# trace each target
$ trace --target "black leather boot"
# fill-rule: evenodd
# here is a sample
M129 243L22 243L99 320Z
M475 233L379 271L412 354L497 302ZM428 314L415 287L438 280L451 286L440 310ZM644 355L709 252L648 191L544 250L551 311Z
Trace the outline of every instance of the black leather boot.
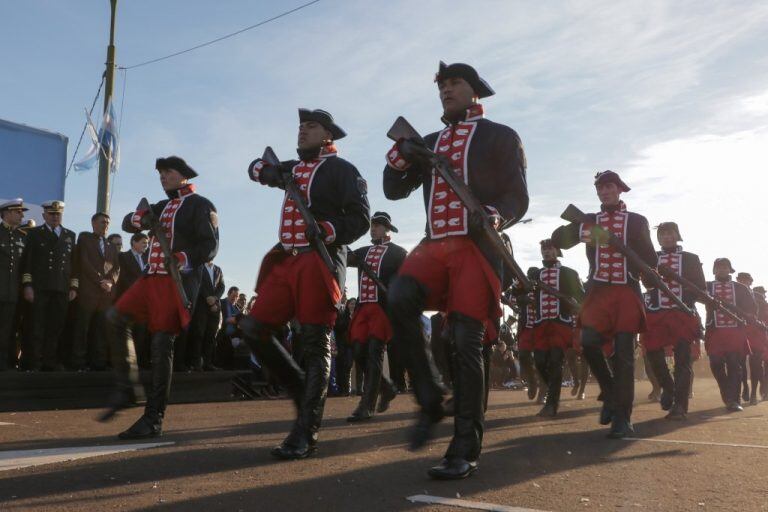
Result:
M691 343L686 340L679 340L674 347L674 404L673 408L674 416L681 414L686 415L688 411L689 400L692 378ZM686 419L683 418L672 417L671 419Z
M740 404L740 388L749 388L743 382L743 366L746 361L745 356L739 353L730 352L725 355L728 388L727 395L729 398L727 405L727 409L732 412L740 412L744 410Z
M614 379L606 360L602 348L603 340L599 333L586 327L582 329L581 337L583 356L587 362L592 373L598 382L600 388L603 404L599 419L600 425L606 425L612 423L614 412Z
M674 382L670 374L666 361L665 353L664 349L661 349L647 352L647 361L651 364L648 370L652 371L661 389L660 399L660 403L662 410L667 411L671 409L674 399Z
M560 347L555 347L547 351L546 363L547 383L547 396L545 405L537 415L541 417L555 417L559 408L559 402L561 393L562 383L563 364L565 357L564 352Z
M169 398L173 367L173 352L176 335L165 332L158 332L153 334L151 341L151 386L147 393L147 402L144 414L136 423L127 430L119 434L120 439L139 439L155 437L162 435L162 425L165 411Z
M457 468L456 461L464 461L457 464L466 469L466 464L476 462L479 457L482 445L484 413L484 364L482 343L485 329L482 322L458 313L452 313L449 319L453 351L451 359L453 363L455 412L454 421L454 434L444 458L450 463L450 472ZM429 473L435 478L441 478L435 475L435 467Z
M533 352L526 350L521 350L519 353L519 361L522 379L527 383L527 396L530 401L536 399L539 389L538 376L536 375L534 357Z
M433 467L428 470L428 474L431 478L439 480L454 480L466 478L478 469L478 465L476 461L469 461L459 458L451 458L453 459L444 458L439 465Z
M610 431L607 437L615 439L627 437L634 433L631 419L634 397L634 363L635 335L630 333L617 333L614 338L614 350L613 361L615 393L614 391L615 409Z
M380 364L377 364L378 360L377 347L372 346L372 342L379 340L370 339L365 343L357 343L355 346L355 363L365 368L363 388L363 393L354 411L347 419L348 422L357 422L372 419L375 408L376 401L378 397L381 375L381 371L383 367L383 353L382 351Z
M313 324L301 324L303 352L303 360L306 377L306 382L297 420L291 432L281 445L272 450L272 455L280 459L300 459L308 456L315 452L324 409L330 375L330 329L327 325Z
M416 398L421 408L417 421L411 432L410 450L415 450L424 446L432 436L434 425L444 417L442 402L442 391L439 374L436 369L424 336L420 317L424 310L427 289L411 276L398 276L389 287L388 300L388 314L393 330L392 343L404 349L405 364L410 373Z
M120 314L113 307L106 315L106 324L103 330L110 348L112 366L115 383L115 388L109 399L107 407L98 417L98 421L108 421L123 409L137 405L145 400L145 391L140 380L132 336L130 317Z

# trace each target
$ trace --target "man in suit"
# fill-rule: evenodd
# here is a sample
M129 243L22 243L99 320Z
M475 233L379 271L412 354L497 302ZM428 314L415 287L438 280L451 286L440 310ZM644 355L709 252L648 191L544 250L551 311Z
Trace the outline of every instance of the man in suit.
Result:
M73 255L75 247L76 233L61 226L65 202L57 200L42 203L44 224L29 231L27 238L27 253L24 259L24 272L22 276L23 296L26 301L32 303L33 316L31 341L24 347L22 365L24 369L50 371L60 369L57 354L59 340L67 313L68 302L74 300L77 295L78 280L71 276Z
M106 369L108 344L104 313L111 306L114 297L113 288L118 280L120 270L117 247L107 241L106 236L110 222L109 214L99 212L91 216L92 232L81 232L78 238L75 255L74 274L78 281L79 296L71 359L71 367L77 371L84 371L89 368L98 371ZM93 338L90 357L88 347L89 333L93 325L97 334Z
M193 371L214 371L219 369L213 363L217 331L221 323L221 310L220 299L224 292L225 285L221 268L210 261L205 264L197 303L194 309L189 336L190 344L189 365Z
M120 269L120 275L115 290L114 301L117 301L128 288L143 275L147 265L147 250L149 242L149 238L147 234L140 232L132 235L130 241L130 249L119 254L118 258ZM132 328L132 337L138 366L142 369L150 369L150 349L148 333L145 326L141 324L134 324Z

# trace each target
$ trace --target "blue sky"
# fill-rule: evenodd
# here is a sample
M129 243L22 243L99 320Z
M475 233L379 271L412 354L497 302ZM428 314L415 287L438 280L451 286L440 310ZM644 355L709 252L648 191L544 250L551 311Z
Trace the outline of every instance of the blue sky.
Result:
M424 213L420 193L400 203L386 201L380 188L388 126L400 114L424 133L440 128L440 106L432 79L439 60L470 62L498 93L484 102L488 117L516 128L527 150L532 223L509 230L523 268L538 262L538 242L560 223L558 215L570 201L589 212L597 206L591 179L597 170L616 169L634 189L624 197L630 209L645 214L652 224L676 219L688 249L701 255L708 276L715 256L730 256L737 270L752 271L757 283L768 285L766 193L768 186L768 5L763 2L665 1L620 2L410 1L324 0L297 13L202 50L128 72L122 128L122 162L112 202L113 217L130 211L144 194L156 200L162 197L153 164L156 157L179 154L201 173L197 189L219 207L221 226L220 263L228 283L251 289L262 256L276 241L280 194L248 181L245 167L269 144L285 159L294 154L298 107L327 108L350 135L339 143L341 155L353 162L368 181L372 209L389 211L402 232L395 240L411 248L423 234ZM103 70L108 33L108 0L29 1L4 4L0 21L0 45L5 49L0 77L0 118L60 132L69 137L71 154ZM164 55L247 26L304 2L122 0L118 10L117 61L123 67ZM96 173L69 175L64 223L74 230L86 230L95 207ZM587 264L580 248L567 253L564 263L584 272ZM125 75L121 72L114 90L119 101ZM3 183L0 196L18 196Z

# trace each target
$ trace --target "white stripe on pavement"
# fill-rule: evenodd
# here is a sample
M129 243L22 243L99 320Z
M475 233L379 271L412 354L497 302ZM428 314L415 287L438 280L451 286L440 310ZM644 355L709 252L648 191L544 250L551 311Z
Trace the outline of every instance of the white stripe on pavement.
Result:
M14 423L4 422L0 422L0 426L16 425Z
M627 441L640 441L664 443L697 445L708 446L733 447L748 448L768 449L768 446L762 445L743 444L733 443L722 443L714 442L692 441L678 440L645 438L623 438Z
M410 502L414 503L437 504L476 510L481 510L493 512L548 512L541 510L533 509L487 503L457 499L426 495L415 495L407 498Z
M113 454L173 445L175 442L164 442L160 443L152 443L94 446L26 450L0 451L0 472L9 470L75 460Z

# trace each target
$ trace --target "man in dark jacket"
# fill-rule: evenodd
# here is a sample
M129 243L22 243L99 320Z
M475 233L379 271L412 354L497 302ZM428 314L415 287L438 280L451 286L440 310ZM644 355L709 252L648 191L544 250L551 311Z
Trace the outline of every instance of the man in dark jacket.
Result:
M384 353L392 335L391 325L386 315L386 296L385 291L397 273L407 254L405 249L391 241L391 233L399 231L392 224L390 215L385 212L375 212L371 218L371 233L372 245L363 247L350 252L348 259L349 266L358 268L359 295L357 308L350 327L350 338L354 346L356 363L365 369L365 381L363 394L357 407L347 419L350 423L372 418L381 389L381 394L378 412L385 412L398 392L392 381L383 375Z
M17 306L20 293L22 258L24 253L26 234L19 227L27 209L20 198L0 203L0 353L0 371L4 371L15 367L16 363L17 348L15 340Z
M216 341L216 335L219 329L222 315L220 301L225 289L225 284L221 268L211 261L206 263L203 269L200 289L188 337L189 342L189 365L193 371L214 371L219 369L213 363Z
M624 255L607 243L607 232L611 233L632 250L651 268L656 268L657 256L651 241L648 221L643 215L628 211L620 195L631 190L614 171L605 171L597 174L594 183L601 206L601 212L588 215L590 224L573 223L556 229L551 238L556 248L567 249L584 242L590 266L585 298L578 322L581 329L581 342L583 354L598 382L603 396L603 409L600 416L601 425L611 423L610 438L622 438L633 434L631 415L634 397L634 358L636 335L645 330L645 312L640 290L640 270L630 263ZM604 344L606 353L613 354L612 372L609 368L604 355Z
M120 271L117 248L105 239L110 222L110 216L100 211L91 217L92 232L82 232L77 239L74 274L78 280L78 293L77 314L70 365L75 371L96 370L105 370L107 365L108 346L105 313L112 305L114 294L113 288L118 280ZM90 337L94 342L89 352L89 334L93 325L95 334Z
M276 166L258 158L247 168L250 180L272 187L285 187L285 179L292 179L319 227L308 226L293 199L286 193L280 217L280 241L265 257L260 268L256 289L257 295L249 314L239 323L246 341L260 362L279 378L293 397L298 409L293 428L281 445L272 450L272 456L282 459L298 459L306 457L315 451L327 393L331 362L330 331L334 324L346 273L347 245L361 237L369 229L369 210L366 183L352 164L339 157L334 142L346 135L327 111L299 109L298 160L285 161ZM279 330L293 318L300 324L304 372L300 369L278 341ZM332 273L312 244L319 241L325 244L334 268Z
M75 233L61 225L65 203L57 200L43 203L45 223L29 231L26 244L27 253L24 258L24 272L22 279L24 299L32 303L32 327L31 346L22 350L23 358L22 364L25 369L50 371L63 369L57 357L59 339L65 322L69 301L74 300L77 295L78 280L72 276L73 255L75 247Z
M485 218L477 212L472 216L456 194L430 164L419 156L418 141L400 139L387 154L387 165L384 171L384 194L390 200L403 199L422 186L427 219L426 237L407 257L389 291L388 306L394 334L393 343L408 348L408 359L417 399L421 408L410 446L415 449L425 445L435 425L444 415L438 375L430 360L420 318L425 309L443 311L448 315L454 365L453 379L455 410L453 439L441 464L429 470L430 477L441 479L465 478L476 470L482 444L485 390L483 348L486 319L499 317L502 282L509 281L511 276L504 276L502 258L489 247L481 234ZM510 226L520 220L528 207L525 157L519 135L509 127L486 119L479 100L495 93L470 65L458 63L447 65L441 62L436 77L443 113L444 128L425 137L426 147L449 160L455 174L466 183L477 200L484 205L495 228Z
M120 439L139 439L161 435L164 415L170 393L175 338L189 325L191 313L188 308L196 302L204 263L213 259L218 249L218 217L214 205L206 198L196 193L194 185L188 182L198 174L180 157L157 158L156 164L161 184L168 198L150 206L149 210L141 209L127 215L123 221L123 231L134 233L151 227L149 220L153 215L165 232L173 259L167 260L158 241L159 233L152 233L146 273L123 294L110 313L116 332L113 348L113 367L118 378L118 389L111 408L106 417L131 402L131 390L135 383L131 376L135 367L130 334L131 323L146 324L151 334L151 349L152 383L147 393L145 412L130 428L119 435ZM184 303L168 265L177 265L189 305Z

